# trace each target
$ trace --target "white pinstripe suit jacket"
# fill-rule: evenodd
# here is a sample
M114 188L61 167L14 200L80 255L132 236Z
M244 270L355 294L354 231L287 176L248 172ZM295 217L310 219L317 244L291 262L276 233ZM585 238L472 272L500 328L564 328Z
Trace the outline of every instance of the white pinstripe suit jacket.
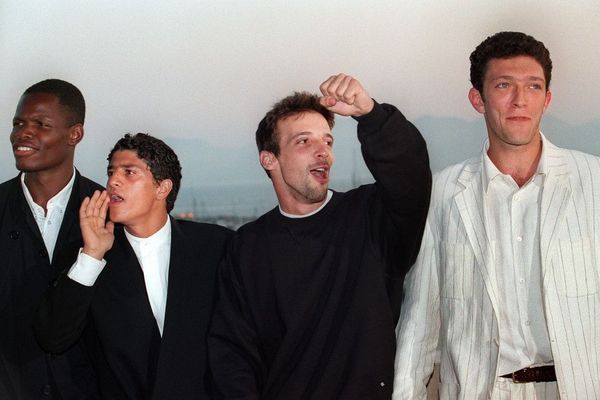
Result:
M496 269L493 263L493 246L486 232L482 182L483 155L446 169L435 176L430 210L419 258L405 279L405 296L397 331L398 344L395 363L394 400L427 398L425 387L437 356L441 366L440 399L485 399L490 397L497 374L499 339ZM580 152L558 148L543 138L548 168L541 198L539 223L544 309L557 376L559 390L563 399L600 399L600 158Z

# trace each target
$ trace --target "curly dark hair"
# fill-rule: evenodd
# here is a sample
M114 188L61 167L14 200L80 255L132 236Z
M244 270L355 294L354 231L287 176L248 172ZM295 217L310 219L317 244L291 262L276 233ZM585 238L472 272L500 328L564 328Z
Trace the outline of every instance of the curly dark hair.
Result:
M166 200L167 212L170 212L174 206L180 186L182 176L180 163L176 154L166 143L159 139L144 133L139 133L132 135L128 133L116 143L106 159L110 162L113 156L116 151L129 150L135 151L138 157L146 162L156 182L160 182L165 179L171 179L173 186Z
M260 122L256 134L256 142L259 152L265 150L270 152L277 156L280 150L278 138L277 125L279 121L291 116L301 114L307 112L315 112L321 114L326 120L331 130L334 125L334 114L319 103L319 96L306 92L294 92L293 94L284 98L276 103Z
M476 48L470 55L470 79L474 88L483 94L483 83L489 60L498 58L505 59L520 56L528 56L533 58L542 66L546 83L547 90L550 86L552 67L552 63L549 52L545 45L531 36L520 32L511 32L507 31L497 33L487 38L481 43Z
M81 92L77 87L70 83L59 79L46 79L35 84L26 89L22 96L35 93L42 93L54 95L58 98L59 102L67 112L69 116L69 125L84 124L85 114L86 110L85 101Z

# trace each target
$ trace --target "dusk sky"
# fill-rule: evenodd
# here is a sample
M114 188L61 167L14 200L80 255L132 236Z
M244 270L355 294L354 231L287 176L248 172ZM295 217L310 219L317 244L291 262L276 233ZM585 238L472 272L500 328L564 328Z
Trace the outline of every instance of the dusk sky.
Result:
M0 104L0 117L5 123L5 140L0 149L0 181L16 175L8 137L17 100L26 87L50 76L70 81L81 89L87 101L86 136L77 149L77 164L84 174L104 183L106 155L116 140L127 132L147 132L171 142L176 151L192 155L181 158L190 184L237 182L241 179L265 182L266 178L258 165L253 136L257 123L272 103L295 90L318 91L318 85L331 74L345 72L358 78L376 100L396 104L409 119L456 118L471 122L482 118L468 104L468 55L486 37L500 30L519 30L531 34L548 46L555 66L552 81L553 99L547 114L565 123L577 125L600 122L600 53L596 47L600 34L600 3L596 1L514 1L356 1L352 0L316 1L126 1L2 0L0 4L0 82L4 92ZM222 166L231 163L226 154L248 154L246 168L252 175L243 175ZM209 147L220 158L194 157L194 149L184 149L185 143ZM354 125L343 121L334 132L354 143ZM465 144L453 139L446 151L463 148ZM444 131L429 133L443 137Z

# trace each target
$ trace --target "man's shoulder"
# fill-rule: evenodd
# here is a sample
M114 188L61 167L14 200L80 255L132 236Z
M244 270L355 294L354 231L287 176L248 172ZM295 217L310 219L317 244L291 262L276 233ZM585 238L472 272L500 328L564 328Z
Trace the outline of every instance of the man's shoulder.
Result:
M237 231L237 237L242 236L250 234L255 234L262 231L266 228L267 221L272 220L279 217L279 211L278 207L276 207L268 211L254 220L248 222L241 226Z
M100 190L100 191L104 190L104 187L98 183L84 176L77 172L77 190L82 194L86 195L91 194L96 190Z
M234 232L229 229L220 225L189 220L179 219L172 219L173 223L184 235L188 235L196 237L199 236L207 236L219 240L225 240Z
M436 172L433 176L433 187L450 182L456 182L460 176L465 176L467 177L476 175L481 173L482 167L482 159L480 154L447 167L440 171Z
M19 175L18 175L14 177L1 183L0 184L0 190L4 191L10 189L11 189L20 185L20 180Z

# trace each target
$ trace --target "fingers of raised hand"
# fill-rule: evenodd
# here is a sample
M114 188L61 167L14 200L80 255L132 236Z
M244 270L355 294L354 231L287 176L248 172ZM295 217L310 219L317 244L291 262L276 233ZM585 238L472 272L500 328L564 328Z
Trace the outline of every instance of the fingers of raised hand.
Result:
M336 104L329 99L332 98L336 101L341 101L349 105L354 104L355 98L358 93L362 91L362 87L358 81L349 75L342 74L338 74L330 77L320 85L320 91L325 97L325 106L331 106Z
M82 203L80 210L80 219L83 220L89 218L99 218L104 220L108 206L109 200L106 190L101 192L97 190L91 197L86 197Z

